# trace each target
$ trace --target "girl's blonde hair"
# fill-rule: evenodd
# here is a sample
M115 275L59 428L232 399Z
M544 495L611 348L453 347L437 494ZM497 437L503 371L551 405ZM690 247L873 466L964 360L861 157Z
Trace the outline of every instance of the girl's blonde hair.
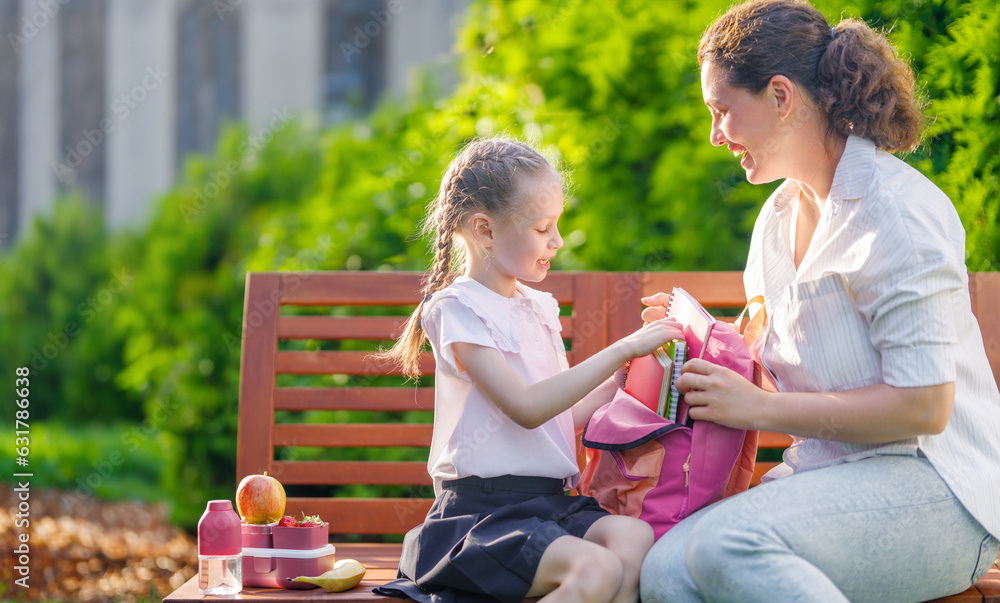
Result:
M555 171L547 160L536 150L521 141L505 138L476 139L466 145L450 163L442 179L438 195L429 205L421 232L433 235L431 247L434 255L430 270L425 275L421 301L406 323L403 333L391 349L377 354L378 358L398 363L406 376L414 379L419 376L418 358L426 335L421 324L423 306L432 294L447 287L464 268L465 250L462 245L454 246L456 232L460 233L463 223L470 215L481 212L499 221L504 221L521 208L518 195L523 178Z

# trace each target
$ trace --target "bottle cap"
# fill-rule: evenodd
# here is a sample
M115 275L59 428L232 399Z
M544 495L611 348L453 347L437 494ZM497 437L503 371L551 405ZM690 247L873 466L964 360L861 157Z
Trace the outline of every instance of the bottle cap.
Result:
M198 547L200 555L227 556L238 554L242 552L242 539L240 519L233 509L231 501L227 500L213 500L208 503L207 507L198 524Z
M225 511L234 510L231 501L227 500L213 500L208 503L207 510L214 511Z

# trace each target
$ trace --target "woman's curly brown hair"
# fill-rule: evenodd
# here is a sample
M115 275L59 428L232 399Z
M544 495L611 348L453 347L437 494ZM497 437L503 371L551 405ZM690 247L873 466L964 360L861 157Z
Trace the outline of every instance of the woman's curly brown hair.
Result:
M860 20L846 19L832 29L821 13L806 2L798 0L753 0L734 6L707 29L699 44L698 59L700 65L709 59L728 72L728 84L756 94L765 88L774 75L783 75L804 87L826 116L828 133L841 136L856 135L872 141L877 147L889 151L912 151L919 143L925 119L922 104L916 97L912 69L899 58L889 40Z

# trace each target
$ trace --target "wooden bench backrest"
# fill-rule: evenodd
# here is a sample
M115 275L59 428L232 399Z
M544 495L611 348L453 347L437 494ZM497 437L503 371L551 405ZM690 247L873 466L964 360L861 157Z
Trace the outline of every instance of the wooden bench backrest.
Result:
M386 414L368 422L296 423L297 412L320 411L351 413L433 411L432 387L381 383L382 377L398 373L394 368L372 360L363 343L392 341L421 294L419 273L350 272L252 272L247 275L244 311L240 385L237 478L266 471L291 489L286 514L317 514L330 523L330 534L401 534L422 521L433 497L426 469L426 449L415 456L424 460L330 460L302 460L297 449L425 449L430 443L430 423L404 423ZM720 317L733 319L745 303L740 272L625 273L584 272L554 272L536 287L553 293L561 306L570 308L561 318L572 365L640 327L641 297L678 287L684 288ZM977 313L995 375L1000 374L1000 318L992 310L1000 296L1000 273L969 274L973 310ZM312 486L355 487L359 485L403 486L400 496L358 497L309 491ZM787 448L790 436L762 432L759 445L764 450ZM281 386L280 380L299 375L319 375L320 386ZM284 349L304 340L329 341L321 351L293 351ZM321 315L288 316L287 307L328 307ZM422 373L433 375L434 360L429 353L421 360ZM374 309L396 309L395 315L371 316ZM760 462L754 481L775 462Z
M413 455L424 460L387 461L353 460L295 460L303 448L423 449L429 446L431 435L430 423L406 423L384 416L378 422L318 423L294 422L305 411L371 412L426 412L428 422L433 408L433 388L404 384L400 377L395 385L379 385L380 377L399 374L396 368L374 360L362 343L394 340L421 293L420 273L338 272L252 273L247 273L240 379L237 478L266 471L293 492L297 486L393 485L406 487L398 497L369 497L289 495L285 512L294 516L318 514L330 524L330 534L399 534L422 522L433 496L426 468L426 449ZM563 273L554 273L538 287L552 293L561 306L571 306L571 313L562 317L563 333L569 344L568 361L575 363L607 346L607 314L603 309L607 279L603 273ZM289 375L318 375L319 386L281 386L280 380ZM280 349L297 340L321 340L328 342L322 350L296 351ZM322 315L295 316L282 311L290 307L329 307ZM428 352L420 362L423 375L434 375L434 359ZM396 309L395 316L370 316L372 308ZM338 383L329 383L332 374L340 377Z

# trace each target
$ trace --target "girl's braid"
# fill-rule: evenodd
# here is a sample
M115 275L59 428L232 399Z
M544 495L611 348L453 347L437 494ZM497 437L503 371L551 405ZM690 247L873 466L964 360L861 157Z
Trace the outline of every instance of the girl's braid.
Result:
M438 229L437 239L435 243L435 258L432 270L424 289L425 297L448 286L453 279L451 270L452 256L452 250L454 243L454 237L457 221L451 216L447 216L452 219L446 220ZM448 212L454 215L458 212Z
M448 286L452 280L451 266L455 232L458 228L463 214L464 194L460 189L462 182L462 170L456 166L442 190L434 216L433 224L428 224L428 230L432 229L437 232L434 247L435 256L433 265L424 288L425 299L430 295Z

